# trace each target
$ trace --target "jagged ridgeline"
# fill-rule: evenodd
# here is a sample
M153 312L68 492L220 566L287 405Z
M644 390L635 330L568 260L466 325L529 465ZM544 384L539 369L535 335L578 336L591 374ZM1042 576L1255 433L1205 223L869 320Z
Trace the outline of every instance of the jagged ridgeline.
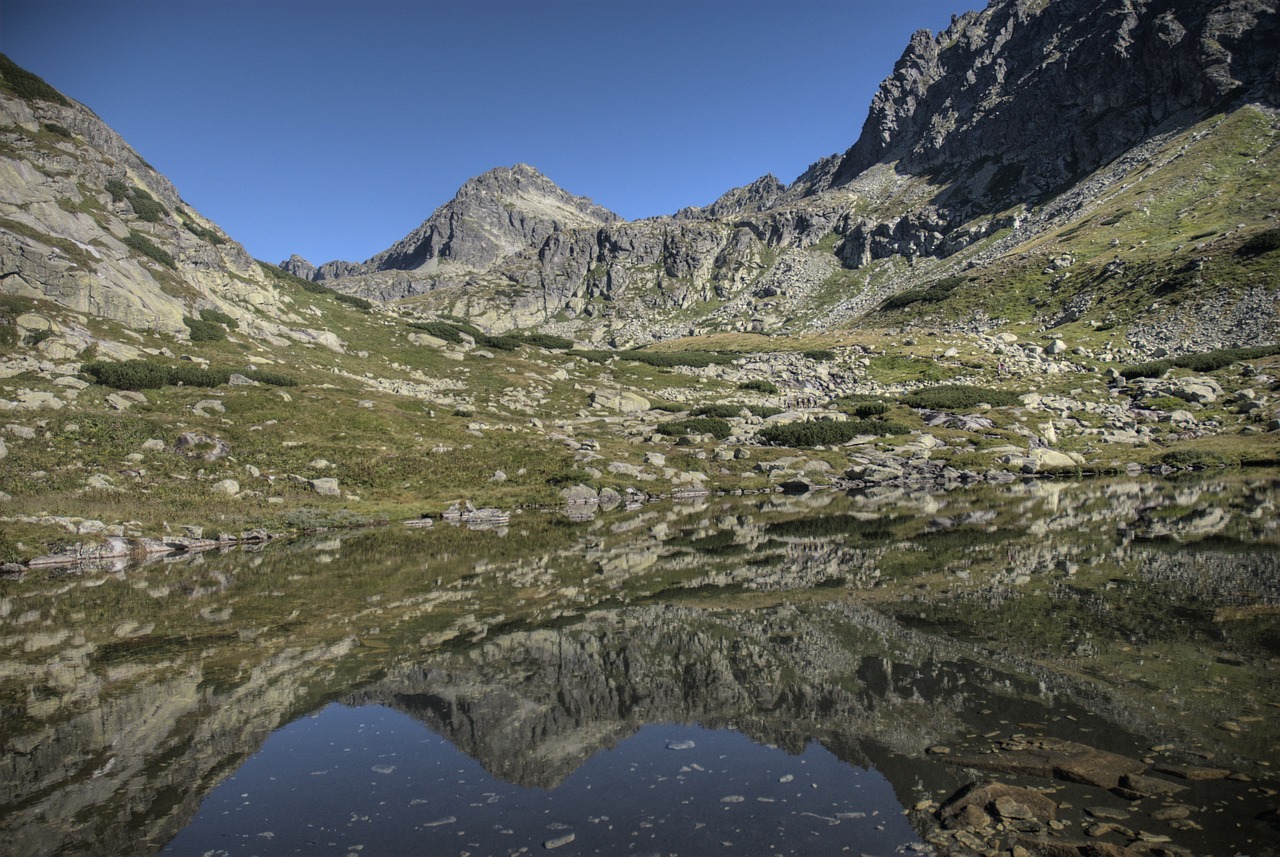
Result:
M984 328L1012 323L1138 326L1139 336L1165 345L1233 346L1276 337L1274 256L1235 252L1276 227L1277 19L1275 2L1192 0L1164 3L1118 0L995 0L985 10L960 16L941 34L917 33L874 99L860 137L847 152L820 160L788 187L771 175L669 217L627 222L558 186L529 166L496 169L471 181L411 234L366 262L313 264L294 256L282 268L368 299L402 300L469 318L489 330L539 326L570 336L604 328L627 343L716 330L792 331L919 320Z

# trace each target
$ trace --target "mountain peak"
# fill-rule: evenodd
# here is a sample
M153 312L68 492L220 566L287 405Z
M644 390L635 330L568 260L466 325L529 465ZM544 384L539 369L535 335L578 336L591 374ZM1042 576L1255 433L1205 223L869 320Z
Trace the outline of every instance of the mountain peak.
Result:
M552 233L621 221L620 216L584 197L570 194L534 167L522 162L509 167L496 167L466 181L451 200L437 209L424 223L387 250L361 265L338 262L326 263L317 270L317 279L328 279L377 271L431 269L446 262L474 269L483 268L504 257L541 242Z
M1057 188L1107 162L1172 120L1186 126L1231 103L1250 99L1276 105L1280 98L1276 44L1280 44L1274 0L994 0L984 11L955 17L947 30L935 37L927 31L918 31L873 100L859 139L845 154L829 186L844 185L876 163L898 162L899 170L917 175L986 161L1002 163L1003 184L1015 193L1032 196Z

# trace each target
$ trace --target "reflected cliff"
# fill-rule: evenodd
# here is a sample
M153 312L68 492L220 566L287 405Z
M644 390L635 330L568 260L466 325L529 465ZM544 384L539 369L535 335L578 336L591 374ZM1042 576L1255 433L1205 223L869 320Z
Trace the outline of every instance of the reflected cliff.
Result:
M959 783L962 775L929 750L967 736L999 731L1050 734L1133 755L1162 744L1258 777L1280 762L1280 688L1280 540L1275 479L1243 478L1185 481L1032 482L928 497L889 492L711 499L602 516L582 525L537 515L515 516L505 530L372 531L127 567L39 573L0 582L0 747L0 832L14 852L31 855L92 853L153 854L192 818L202 799L280 727L333 701L381 703L423 722L504 781L545 788L561 783L593 755L655 722L731 726L757 741L797 752L815 739L841 759L885 773L906 805Z

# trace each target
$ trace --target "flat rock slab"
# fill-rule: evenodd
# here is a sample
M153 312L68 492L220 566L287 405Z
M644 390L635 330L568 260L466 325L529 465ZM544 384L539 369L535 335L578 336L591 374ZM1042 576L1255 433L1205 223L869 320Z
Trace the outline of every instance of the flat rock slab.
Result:
M1229 769L1175 764L1163 764L1155 766L1155 771L1190 781L1199 781L1224 779L1232 773Z
M945 763L988 771L1070 781L1107 789L1116 788L1124 776L1143 773L1148 767L1140 761L1070 741L1046 738L997 748L994 752L979 754L959 754L943 757Z

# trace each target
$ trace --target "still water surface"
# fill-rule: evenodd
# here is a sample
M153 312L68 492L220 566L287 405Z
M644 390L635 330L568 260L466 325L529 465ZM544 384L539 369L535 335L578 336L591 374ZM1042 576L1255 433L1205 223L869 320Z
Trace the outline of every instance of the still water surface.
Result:
M587 854L751 853L819 855L857 853L888 854L917 839L884 776L848 765L815 743L796 755L760 745L732 731L673 724L647 725L612 748L599 752L554 788L522 787L502 781L411 717L377 705L352 708L336 704L273 733L261 750L207 797L194 821L164 849L163 854L255 855L380 853L393 854L514 854L551 850Z
M1280 482L1266 474L1190 481L1110 480L1023 483L936 496L895 493L719 498L612 513L581 524L528 513L500 531L382 529L142 565L35 573L0 583L0 853L24 855L514 854L894 854L953 847L935 828L936 807L966 783L988 778L1041 790L1062 807L1054 830L1026 821L1022 833L1126 845L1144 833L1195 854L1276 854L1280 751ZM1118 756L1170 791L1145 797L1112 780L1091 785L1010 763L1044 747Z

